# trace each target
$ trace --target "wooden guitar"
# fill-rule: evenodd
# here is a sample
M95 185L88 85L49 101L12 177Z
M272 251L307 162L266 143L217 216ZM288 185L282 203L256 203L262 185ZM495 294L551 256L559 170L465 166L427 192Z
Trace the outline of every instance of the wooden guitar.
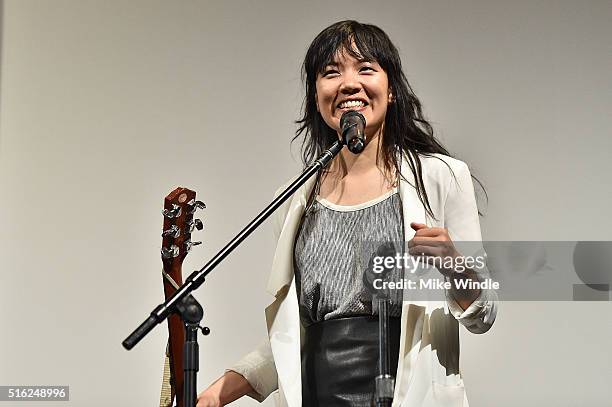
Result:
M179 187L165 197L163 215L164 215L161 256L163 265L162 275L165 298L169 299L183 283L182 274L182 262L192 247L202 242L191 242L191 234L194 229L202 230L203 226L201 219L194 219L194 214L197 209L205 208L204 203L196 200L196 193L186 188ZM175 406L184 407L183 392L184 382L183 359L183 348L185 341L185 327L180 317L175 314L168 316L169 341L167 345L160 401L160 407L172 407L173 400L177 400Z

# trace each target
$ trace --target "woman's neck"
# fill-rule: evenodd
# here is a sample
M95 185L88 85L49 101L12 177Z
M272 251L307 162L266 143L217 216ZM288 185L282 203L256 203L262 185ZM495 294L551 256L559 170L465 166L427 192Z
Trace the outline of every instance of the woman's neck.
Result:
M327 172L333 174L337 177L342 178L350 174L352 177L370 173L375 167L384 172L384 161L381 153L382 135L379 133L366 140L366 145L363 151L357 155L351 152L346 148L342 149L340 153L332 162Z
M396 183L395 176L385 171L384 160L381 153L381 138L375 137L370 139L363 151L359 154L354 154L345 148L333 161L324 174L319 191L320 196L333 203L350 205L365 202L381 195L394 187Z

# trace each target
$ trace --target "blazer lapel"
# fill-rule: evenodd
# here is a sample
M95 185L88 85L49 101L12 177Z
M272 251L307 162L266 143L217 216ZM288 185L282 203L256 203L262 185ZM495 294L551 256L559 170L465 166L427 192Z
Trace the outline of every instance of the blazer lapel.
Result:
M272 264L271 272L267 286L267 291L274 296L285 286L289 286L293 277L293 246L298 227L305 209L307 197L314 185L316 175L308 180L301 188L296 191L290 201L288 211L284 218L284 222L277 244Z
M424 305L411 300L411 290L404 290L403 299L399 355L393 406L399 406L405 397L413 370L415 366L421 340L420 332L423 321ZM417 193L415 180L406 158L402 155L401 171L406 180L400 178L399 191L402 203L402 213L404 224L404 239L406 243L415 236L415 232L410 226L411 222L423 223L428 224L426 213Z

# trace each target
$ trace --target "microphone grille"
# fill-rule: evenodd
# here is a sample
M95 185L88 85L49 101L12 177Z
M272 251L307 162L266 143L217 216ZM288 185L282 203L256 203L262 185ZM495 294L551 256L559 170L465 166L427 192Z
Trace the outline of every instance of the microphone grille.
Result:
M354 110L350 110L346 112L341 116L340 125L340 127L343 128L350 123L355 121L356 120L361 120L364 127L365 127L366 123L365 117L360 113Z

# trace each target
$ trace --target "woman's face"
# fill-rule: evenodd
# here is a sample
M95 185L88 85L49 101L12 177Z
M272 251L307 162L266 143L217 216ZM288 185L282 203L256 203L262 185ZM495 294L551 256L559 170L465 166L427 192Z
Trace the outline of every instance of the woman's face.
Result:
M345 52L339 52L332 64L326 66L321 74L317 75L316 86L316 97L317 109L328 126L334 129L340 134L340 119L343 113L350 110L355 110L363 114L366 120L366 134L369 142L383 127L388 104L393 99L389 89L387 73L376 62L357 59Z

